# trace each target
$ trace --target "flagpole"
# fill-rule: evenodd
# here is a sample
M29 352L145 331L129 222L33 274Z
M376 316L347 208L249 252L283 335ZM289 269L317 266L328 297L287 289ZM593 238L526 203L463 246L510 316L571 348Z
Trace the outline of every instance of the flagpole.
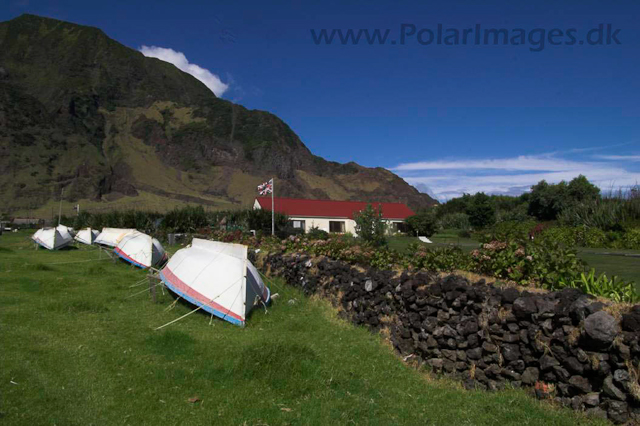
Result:
M272 189L271 193L272 197L272 236L276 235L275 234L275 218L274 201L275 181L274 177L273 179L272 177Z

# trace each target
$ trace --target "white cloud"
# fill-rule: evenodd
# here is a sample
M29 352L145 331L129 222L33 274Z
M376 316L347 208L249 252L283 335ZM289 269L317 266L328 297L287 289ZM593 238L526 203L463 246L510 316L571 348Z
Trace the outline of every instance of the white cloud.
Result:
M433 170L462 169L480 169L484 170L493 169L497 170L546 171L578 170L584 167L583 164L555 158L549 154L542 156L519 156L514 158L492 159L458 160L451 160L429 161L401 164L392 169L396 171Z
M208 70L197 65L189 62L184 54L173 49L154 46L143 46L138 50L146 56L159 59L174 65L179 69L190 74L207 86L216 96L221 96L230 86L222 82L219 77Z
M601 160L620 161L640 161L640 155L597 155L599 156L594 156L594 158L603 159Z
M604 191L621 187L629 187L640 183L640 170L620 167L620 163L615 163L610 160L629 160L629 156L602 156L600 161L576 159L575 155L570 159L561 158L559 152L539 155L521 156L509 158L495 158L425 161L401 164L391 169L398 173L408 182L420 190L425 187L429 188L432 194L442 201L468 193L482 192L496 194L507 194L514 195L527 191L533 185L542 180L552 183L557 183L563 180L568 181L582 174Z

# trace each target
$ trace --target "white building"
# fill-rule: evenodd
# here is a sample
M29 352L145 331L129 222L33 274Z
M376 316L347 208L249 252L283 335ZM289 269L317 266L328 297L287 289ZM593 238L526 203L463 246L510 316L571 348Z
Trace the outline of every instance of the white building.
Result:
M338 233L350 232L356 235L354 215L366 208L371 203L374 209L382 208L382 216L392 231L403 231L405 218L414 215L413 211L404 204L400 203L373 203L349 201L316 200L306 199L282 198L274 198L275 212L287 215L294 228L301 228L306 232L312 228L316 227L327 232ZM272 197L257 197L254 203L254 209L272 210Z

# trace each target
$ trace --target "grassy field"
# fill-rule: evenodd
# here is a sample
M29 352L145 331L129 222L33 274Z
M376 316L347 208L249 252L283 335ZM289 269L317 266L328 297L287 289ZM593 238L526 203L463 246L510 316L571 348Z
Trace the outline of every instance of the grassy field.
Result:
M585 248L578 251L578 256L584 260L589 266L594 268L598 272L606 272L608 276L615 275L625 280L631 280L635 282L638 289L640 292L640 257L634 257L614 255L606 255L603 253L620 252L624 252L628 253L633 251L628 250L622 251L607 249L587 249Z
M267 312L256 310L244 329L211 318L198 312L162 330L153 329L189 312L193 308L179 303L169 311L173 298L159 293L158 303L153 303L145 292L131 297L146 286L130 287L144 278L145 274L121 262L100 261L96 250L88 247L54 252L33 249L25 232L0 236L0 417L3 424L163 424L251 424L379 424L568 425L587 422L581 415L540 402L518 389L494 393L464 391L454 382L435 378L402 363L382 338L338 319L333 308L322 300L307 297L280 282L272 282L272 291L281 294Z
M434 235L429 239L433 242L428 246L433 247L443 247L453 245L458 245L464 252L469 252L477 248L479 244L478 241L471 238L460 238L455 231L451 231L445 230ZM399 236L389 237L389 247L399 251L405 251L410 243L419 242L418 237Z

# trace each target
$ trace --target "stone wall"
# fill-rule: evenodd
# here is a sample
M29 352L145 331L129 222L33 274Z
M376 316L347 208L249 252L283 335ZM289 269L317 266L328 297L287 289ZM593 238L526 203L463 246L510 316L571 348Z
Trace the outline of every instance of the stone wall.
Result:
M640 422L640 387L638 380L640 349L640 306L636 306L616 319L610 312L611 308L578 290L568 289L559 292L533 293L511 287L501 288L486 284L483 280L471 284L464 278L453 275L442 277L427 272L401 273L362 268L322 257L313 258L298 254L269 254L256 263L267 274L278 276L309 294L318 293L328 298L341 307L342 314L355 324L363 325L375 332L387 327L394 347L404 356L418 357L437 371L459 378L467 389L499 390L507 385L532 387L539 398L552 398L564 405L617 423Z

